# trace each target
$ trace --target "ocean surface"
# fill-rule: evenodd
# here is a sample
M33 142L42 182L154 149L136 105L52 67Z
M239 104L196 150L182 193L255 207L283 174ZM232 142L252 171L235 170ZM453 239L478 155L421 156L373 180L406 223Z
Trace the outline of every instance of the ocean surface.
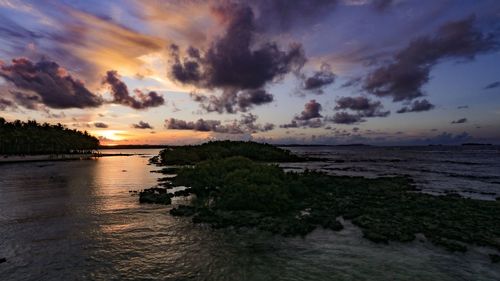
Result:
M467 253L450 253L429 243L422 236L411 243L376 244L362 238L361 230L344 221L345 229L339 232L318 229L303 238L285 238L254 230L212 229L203 225L193 225L188 218L171 217L168 213L171 206L140 204L131 191L154 186L160 174L151 172L159 168L148 164L148 158L160 151L155 149L139 150L104 151L108 153L135 153L143 155L104 157L95 160L23 163L0 165L0 258L5 257L8 261L0 264L0 280L441 280L500 280L500 264L492 264L487 255L492 250L473 246ZM400 174L412 176L423 191L432 193L459 192L464 195L487 200L500 196L500 147L297 147L287 148L297 153L326 159L309 163L289 163L281 165L290 170L312 168L339 175L359 175L371 177Z

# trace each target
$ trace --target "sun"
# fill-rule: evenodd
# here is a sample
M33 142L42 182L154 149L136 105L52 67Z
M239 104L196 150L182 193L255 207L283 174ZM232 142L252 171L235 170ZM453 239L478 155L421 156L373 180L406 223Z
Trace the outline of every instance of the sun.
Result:
M113 141L121 141L125 139L123 135L127 132L126 131L120 130L100 130L102 131L97 131L96 130L95 135L100 136L108 140Z

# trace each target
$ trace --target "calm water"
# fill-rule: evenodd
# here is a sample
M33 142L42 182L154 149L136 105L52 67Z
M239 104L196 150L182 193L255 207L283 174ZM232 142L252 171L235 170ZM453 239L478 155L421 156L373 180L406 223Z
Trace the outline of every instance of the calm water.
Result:
M373 177L396 175L410 175L416 182L417 186L426 192L435 193L443 193L447 191L457 192L464 196L480 199L494 199L500 195L500 146L467 146L463 147L453 146L407 147L370 147L366 146L356 147L293 147L288 149L298 154L303 154L325 159L325 161L309 163L287 164L282 165L289 170L301 169L306 168L321 170L330 174L341 175Z
M318 229L305 238L283 238L252 230L213 230L204 226L191 224L188 219L171 217L167 212L171 207L155 205L139 205L136 197L130 195L128 190L136 190L155 185L158 174L149 172L157 168L148 165L146 156L117 156L84 161L25 163L0 166L0 257L6 257L8 262L0 264L0 280L410 280L500 280L500 265L492 265L487 256L489 249L473 248L465 254L451 254L426 242L423 238L408 244L393 243L378 245L361 238L361 231L347 222L345 230L334 232ZM486 168L499 163L498 151L441 153L436 152L388 150L373 149L358 153L355 148L314 149L294 148L299 152L326 156L332 159L327 163L310 163L331 172L340 173L367 173L380 174L412 171L419 161L429 161L433 166L421 163L422 168L444 172L426 180L426 184L432 186L434 180L446 182L447 173L481 175L481 179L450 177L459 183L465 180L473 184L465 187L499 192L500 186L494 180L482 176L498 176L498 169L487 173ZM488 163L474 165L468 170L452 163L435 164L435 157L452 161ZM403 162L363 162L363 159L398 158ZM355 166L371 171L334 170L338 168ZM156 154L158 150L144 150L137 153ZM475 174L473 168L480 165L485 166ZM338 163L342 157L354 161ZM409 160L410 154L421 160Z

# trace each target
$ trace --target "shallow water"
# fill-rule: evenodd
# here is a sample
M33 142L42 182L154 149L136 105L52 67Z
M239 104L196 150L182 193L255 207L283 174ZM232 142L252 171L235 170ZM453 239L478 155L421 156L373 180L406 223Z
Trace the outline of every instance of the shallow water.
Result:
M398 147L342 146L338 147L294 147L286 148L296 153L321 158L325 161L288 164L281 165L289 170L308 168L321 170L330 174L339 175L373 177L397 175L410 175L416 182L417 186L425 192L434 193L443 193L447 191L454 191L464 196L479 199L492 200L500 195L500 146L438 146Z
M500 265L491 264L487 255L490 249L474 248L465 253L449 253L421 239L408 244L394 243L379 245L362 238L360 230L346 222L344 231L335 232L319 229L304 238L284 238L253 230L214 230L202 225L193 225L187 218L174 218L167 213L171 207L156 205L141 205L135 196L130 195L129 190L136 190L155 185L159 174L149 172L158 168L148 165L146 156L117 156L84 161L21 163L0 166L0 257L6 257L8 262L0 264L0 280L500 280ZM158 150L141 150L136 153L156 154Z

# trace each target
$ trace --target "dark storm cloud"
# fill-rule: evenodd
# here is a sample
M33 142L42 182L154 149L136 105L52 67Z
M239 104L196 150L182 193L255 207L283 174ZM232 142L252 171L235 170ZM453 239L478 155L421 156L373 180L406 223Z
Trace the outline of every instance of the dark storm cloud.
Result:
M165 127L168 129L184 130L205 131L216 131L217 127L221 125L221 122L217 120L208 120L200 119L195 122L190 121L186 121L174 118L169 118L171 119L165 120Z
M325 120L338 124L347 124L347 125L351 124L355 124L366 121L358 114L353 114L343 111L344 112L339 112L335 113L333 117L329 117Z
M87 89L82 81L74 78L55 62L47 60L42 60L36 63L34 63L25 58L12 59L12 64L8 65L0 61L0 76L10 82L20 91L15 94L16 102L29 108L29 106L34 107L34 103L40 103L52 108L62 109L69 108L83 108L96 107L100 106L103 102L102 98L98 95L94 94Z
M320 103L316 102L316 100L310 100L309 102L304 105L304 109L299 115L294 118L297 120L309 120L313 118L319 118L323 116L319 113L322 109L322 107Z
M484 89L488 90L489 89L494 89L500 87L500 81L495 81L497 82L493 82L484 87Z
M306 127L317 128L323 126L323 123L320 118L323 117L320 113L322 107L320 103L316 102L316 100L311 100L304 105L304 110L300 114L295 116L290 123L286 124L280 125L280 127L285 128L291 128Z
M6 110L8 108L16 108L16 106L14 102L13 101L2 98L0 98L0 110Z
M246 114L242 114L240 119L239 122L240 127L241 127L248 131L252 133L260 132L264 132L272 130L275 128L275 125L271 123L266 123L263 125L259 124L255 124L258 118L259 117L254 114L250 113Z
M323 88L329 85L334 83L336 76L331 70L330 66L327 64L323 64L320 70L315 72L312 76L304 78L303 86L302 86L304 90L314 91L318 94L323 94Z
M336 102L335 110L345 110L340 112L336 112L333 116L325 118L325 121L332 122L338 124L355 124L367 121L363 118L383 117L387 117L390 113L390 111L383 111L384 108L380 101L373 101L366 97L362 96L356 97L343 97L339 98Z
M254 41L256 30L254 19L254 13L250 7L242 3L227 3L214 8L214 12L221 21L227 24L227 30L223 36L215 39L207 50L203 52L195 48L189 46L185 56L181 57L179 46L171 45L171 52L172 64L170 70L170 75L174 80L183 84L196 86L197 88L222 90L222 94L218 96L212 95L207 97L193 96L194 100L204 103L203 108L211 111L235 113L237 111L272 101L272 97L263 90L267 83L279 81L287 74L291 72L297 73L306 61L302 46L298 44L292 44L287 51L282 50L275 42L262 42L257 45ZM243 105L235 108L236 104Z
M258 118L256 115L250 113L246 115L242 114L240 121L236 120L232 122L225 124L218 120L209 120L199 119L196 121L188 121L172 118L165 120L165 127L168 129L185 130L189 130L205 132L211 132L231 134L239 134L263 132L269 131L274 129L274 124L268 123L263 125L255 123Z
M397 113L419 112L420 112L432 110L435 106L428 101L427 99L422 99L424 100L416 100L408 106L406 106L398 110ZM458 107L461 108L465 108L463 107Z
M149 123L142 121L138 121L140 122L136 124L132 124L132 127L136 129L153 129L153 128Z
M233 89L225 89L220 96L212 95L205 95L196 93L192 93L191 96L193 100L199 102L201 107L208 112L229 113L235 113L239 111L245 112L257 105L261 105L272 102L274 99L273 95L262 89L237 91Z
M356 111L360 117L387 117L390 113L390 111L383 111L383 106L380 101L372 101L368 98L361 96L356 97L341 97L336 101L337 105L335 107L336 110L344 110L348 109L349 110Z
M299 128L300 126L300 124L295 120L293 120L289 123L280 125L280 128Z
M363 82L363 88L366 92L381 97L392 97L393 101L411 100L423 96L424 94L421 87L429 81L429 75L431 70L436 64L445 59L474 59L475 55L492 51L498 49L498 43L491 34L485 34L475 28L474 24L475 20L473 16L460 21L448 23L440 27L434 36L425 36L419 37L414 40L405 48L394 55L392 62L387 65L377 68L370 73L368 75Z
M298 120L294 119L289 123L280 125L281 128L319 128L323 126L324 125L323 121L319 118L315 118L317 119L303 120Z
M256 89L258 90L250 90L242 91L242 93L238 95L237 100L237 104L241 111L245 111L255 105L260 105L272 102L274 99L273 95L261 89Z
M467 122L468 121L467 118L460 118L462 119L455 120L450 123L454 124L462 124Z
M44 107L40 96L34 93L29 92L11 91L10 93L17 104L20 105L25 108L32 110L38 110Z
M102 122L95 122L94 125L96 128L107 128L110 127L106 124Z
M107 73L103 80L103 84L108 84L111 88L111 93L113 97L112 103L121 104L136 109L146 109L152 107L156 107L165 104L164 98L153 91L149 92L146 94L136 88L134 91L136 97L131 96L125 83L121 81L119 76L117 72L113 70L107 72Z

